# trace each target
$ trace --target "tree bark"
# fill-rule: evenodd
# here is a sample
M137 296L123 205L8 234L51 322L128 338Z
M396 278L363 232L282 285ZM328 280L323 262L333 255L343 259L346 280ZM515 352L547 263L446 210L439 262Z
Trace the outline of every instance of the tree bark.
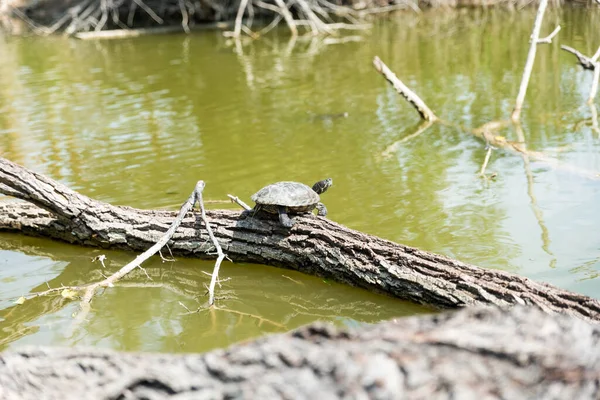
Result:
M59 399L64 400L86 398L123 399L135 398L158 399L173 397L178 399L207 398L308 399L358 398L385 399L399 398L422 399L452 398L467 399L597 399L600 394L600 326L567 316L550 316L532 307L516 307L509 311L492 308L471 308L452 313L406 318L348 331L317 323L283 335L275 335L245 344L200 355L170 355L123 353L104 350L31 348L0 354L0 397L7 399Z
M504 307L516 304L535 305L550 313L562 312L588 320L600 321L600 301L503 271L488 270L355 231L327 219L311 215L298 217L291 231L281 227L276 218L271 220L256 216L243 219L240 212L227 210L207 211L207 217L224 252L233 261L259 263L298 270L441 309L477 305L495 305ZM0 230L11 231L57 239L76 244L141 251L151 247L169 227L177 213L169 211L144 210L115 206L88 198L47 177L37 174L0 157L0 193L8 186L11 193L34 204L16 203L0 204ZM185 218L169 245L174 254L215 259L212 243L200 228L200 216L195 214Z

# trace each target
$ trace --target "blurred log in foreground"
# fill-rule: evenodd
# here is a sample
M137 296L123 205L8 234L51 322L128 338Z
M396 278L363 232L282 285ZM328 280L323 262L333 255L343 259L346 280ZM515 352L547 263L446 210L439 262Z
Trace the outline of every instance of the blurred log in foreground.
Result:
M100 350L31 348L0 354L0 397L7 399L59 399L64 400L86 398L124 399L135 398L253 398L260 399L299 398L305 399L360 398L385 399L399 398L422 399L450 398L467 399L597 399L600 395L600 327L569 316L551 316L533 308L517 307L509 311L492 308L473 308L445 314L406 318L351 330L339 330L328 325L314 324L287 334L270 336L256 341L200 355L170 355L122 353Z

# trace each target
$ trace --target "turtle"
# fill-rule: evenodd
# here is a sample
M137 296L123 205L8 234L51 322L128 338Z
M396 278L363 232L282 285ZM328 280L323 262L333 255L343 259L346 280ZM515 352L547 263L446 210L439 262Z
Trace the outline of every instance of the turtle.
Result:
M271 184L264 187L250 197L256 203L253 212L262 211L274 214L279 214L279 221L285 228L290 228L294 225L294 221L288 216L288 213L298 214L305 213L309 213L316 208L319 216L327 216L327 209L320 201L320 194L324 193L332 184L332 179L328 178L315 183L312 188L302 183L289 181L284 181Z

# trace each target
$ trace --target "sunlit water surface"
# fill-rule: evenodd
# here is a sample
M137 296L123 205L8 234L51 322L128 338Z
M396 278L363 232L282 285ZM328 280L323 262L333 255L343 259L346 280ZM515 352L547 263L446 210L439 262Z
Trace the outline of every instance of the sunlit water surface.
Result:
M556 168L503 151L493 151L487 170L498 175L491 181L478 176L486 152L485 145L468 130L511 114L524 63L534 14L525 10L518 13L469 11L403 16L379 22L362 41L328 46L320 41L289 42L284 31L235 49L217 32L94 42L54 38L0 38L0 153L5 157L58 180L95 199L136 207L176 209L187 197L198 179L206 180L206 198L223 201L229 192L246 199L264 184L280 180L297 180L310 184L325 177L333 177L335 186L323 196L331 219L355 229L485 267L511 271L600 299L600 239L595 228L600 222L600 182L563 168ZM134 255L73 246L10 234L0 234L0 349L27 344L90 345L126 350L203 351L271 332L282 332L317 319L352 325L429 311L414 305L292 271L263 266L225 263L220 273L224 281L218 290L220 310L193 312L202 304L213 263L183 259L164 264L158 257L145 264L150 280L139 270L94 300L92 313L83 321L72 318L78 304L58 297L36 299L15 307L14 300L31 291L98 280L131 260ZM559 49L565 43L591 56L600 42L600 13L587 10L548 10L543 31L550 32L558 22L563 28L554 44L540 46L522 118L526 147L581 169L600 172L600 131L594 129L591 108L585 104L593 76L579 67L572 56ZM374 70L370 61L377 54L442 117L456 126L434 125L418 136L408 137L420 128L418 115ZM497 134L518 142L518 134L511 125ZM90 260L102 252L109 258L106 270ZM346 118L322 116L347 112ZM228 204L211 203L211 207L233 207Z

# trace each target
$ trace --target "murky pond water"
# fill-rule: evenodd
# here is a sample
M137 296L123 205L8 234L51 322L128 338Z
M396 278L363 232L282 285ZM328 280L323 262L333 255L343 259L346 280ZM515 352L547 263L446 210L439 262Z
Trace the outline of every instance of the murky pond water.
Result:
M247 199L262 185L279 180L297 180L310 184L325 177L333 176L335 186L323 196L332 219L352 228L485 267L507 270L600 298L600 243L595 228L599 223L600 182L532 160L528 166L518 155L494 150L487 170L498 174L493 181L477 176L487 150L468 130L511 114L524 63L534 14L472 11L404 16L379 22L362 41L330 46L320 41L290 42L283 32L235 49L217 32L96 42L49 38L0 38L0 153L5 157L54 178L87 195L111 203L144 208L178 208L200 178L207 182L206 198L220 201L229 192ZM290 271L263 266L225 263L221 275L226 280L219 290L221 310L187 313L202 304L213 263L182 259L168 264L157 258L144 265L152 281L139 271L97 297L86 320L77 322L71 316L78 304L58 298L36 299L14 307L14 299L33 290L94 281L132 260L132 253L104 252L110 260L106 270L90 260L101 251L9 234L0 234L0 348L29 344L92 345L128 350L202 351L270 332L281 332L318 319L349 325L428 311L421 307ZM576 65L574 57L560 50L560 44L568 44L591 56L600 42L600 13L585 10L548 11L544 31L550 32L557 22L563 26L556 43L540 47L522 118L523 135L528 148L582 169L600 172L600 131L594 130L587 98L593 76ZM464 128L436 125L412 138L420 123L417 115L372 68L371 59L377 54L442 117ZM512 125L497 134L518 142L519 138ZM349 113L332 119L321 115Z

